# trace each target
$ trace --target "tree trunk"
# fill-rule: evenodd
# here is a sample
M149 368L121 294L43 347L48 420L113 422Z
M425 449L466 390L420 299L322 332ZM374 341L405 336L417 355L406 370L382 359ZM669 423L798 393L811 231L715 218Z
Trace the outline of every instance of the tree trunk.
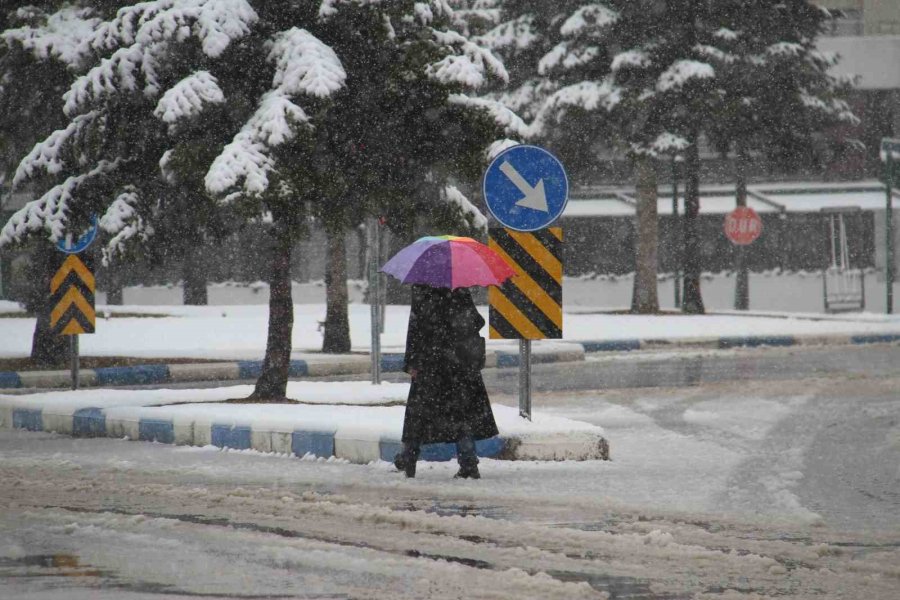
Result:
M185 250L185 254L182 263L183 301L183 305L207 305L208 301L207 282L206 273L203 262L203 251L202 247L198 247L188 246Z
M106 300L106 305L122 305L124 302L124 284L122 274L122 267L118 264L111 264L103 268L102 272L105 276Z
M749 271L746 258L746 246L740 245L734 245L735 259L734 266L736 274L734 306L735 310L749 310ZM735 168L736 186L736 203L737 207L747 206L747 188L745 166L746 168L746 152L742 140L737 141L737 152Z
M36 249L33 255L33 262L32 266L36 284L29 291L26 308L36 315L36 322L32 341L31 360L40 365L63 368L67 363L69 358L69 339L65 336L52 334L50 330L50 315L52 308L50 301L50 282L59 264L59 252L52 246L42 243Z
M699 210L699 173L700 165L698 143L699 134L694 130L690 145L686 150L685 173L685 212L683 222L684 227L683 240L683 267L684 271L683 290L683 312L689 314L701 314L705 313L700 287L701 262L699 236L697 231Z
M348 312L348 300L345 235L344 230L332 231L327 231L325 284L326 288L326 317L324 327L323 352L335 354L350 352L351 346Z
M658 221L657 198L657 174L651 158L644 155L634 157L634 171L636 183L637 199L636 217L637 221L637 235L635 252L636 262L631 313L652 314L659 311L657 278L658 260Z
M274 241L272 252L273 253L269 276L270 290L267 346L261 373L251 399L277 401L286 398L286 390L289 374L292 343L293 309L291 281L291 262L292 238L285 225L276 222L273 233Z

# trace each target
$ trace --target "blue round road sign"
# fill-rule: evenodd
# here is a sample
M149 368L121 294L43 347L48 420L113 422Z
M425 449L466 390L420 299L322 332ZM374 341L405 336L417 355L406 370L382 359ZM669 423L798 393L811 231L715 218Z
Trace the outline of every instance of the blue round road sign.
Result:
M496 156L484 173L483 192L487 206L492 215L504 226L519 231L533 231L547 227L555 221L564 211L568 198L568 180L563 166L555 156L540 147L528 145L518 145L507 149Z
M92 215L90 228L84 233L72 244L71 239L57 241L57 249L68 254L77 254L83 251L93 242L97 235L98 231L98 223L96 215Z

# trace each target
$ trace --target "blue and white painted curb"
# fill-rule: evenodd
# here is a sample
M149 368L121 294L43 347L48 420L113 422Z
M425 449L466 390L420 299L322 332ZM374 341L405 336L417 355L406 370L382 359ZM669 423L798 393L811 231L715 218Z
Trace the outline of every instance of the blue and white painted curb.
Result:
M287 454L303 457L309 455L325 458L333 457L361 464L379 460L391 461L402 447L399 439L370 431L336 427L303 428L302 423L236 422L223 415L200 418L180 416L157 406L115 406L103 408L94 406L58 408L41 407L24 396L0 397L0 427L48 432L79 437L106 437L181 445L204 446ZM586 431L565 434L548 432L526 435L502 435L476 442L476 451L479 456L507 460L609 460L609 447L607 441L597 433ZM456 444L429 444L422 447L422 460L447 461L456 457Z
M140 365L136 366L83 369L79 370L79 386L84 387L108 387L134 385L148 385L178 382L207 381L231 381L255 379L260 376L263 361L226 362ZM370 369L369 355L336 356L323 355L290 360L289 373L290 378L317 377L368 373ZM0 389L66 387L71 385L71 372L67 370L42 371L0 372ZM531 357L534 363L566 362L584 360L584 350L581 345L574 343L557 343L546 349L535 349ZM489 350L486 359L486 367L517 367L519 360L519 353L500 350ZM383 373L402 371L404 355L399 353L384 353L381 363Z
M900 334L845 334L840 335L776 336L769 335L757 336L736 336L685 338L639 339L599 340L578 342L587 353L614 351L618 352L640 350L673 348L680 347L714 349L803 346L824 345L857 345L877 343L893 343L900 342Z
M581 361L589 353L675 348L727 349L734 348L807 346L820 345L856 345L900 342L900 333L878 334L813 335L807 336L739 336L684 338L599 340L571 342L555 342L547 348L534 347L532 357L533 363L552 363ZM83 387L106 387L200 381L232 381L254 379L261 373L262 361L141 365L137 366L82 369L79 374L79 385ZM369 355L337 356L323 355L291 360L288 374L293 378L317 377L368 373L370 368ZM42 371L0 372L0 389L67 387L71 385L71 374L69 370ZM519 352L489 349L486 361L486 368L513 368L519 365ZM403 354L387 353L382 356L382 373L402 371Z

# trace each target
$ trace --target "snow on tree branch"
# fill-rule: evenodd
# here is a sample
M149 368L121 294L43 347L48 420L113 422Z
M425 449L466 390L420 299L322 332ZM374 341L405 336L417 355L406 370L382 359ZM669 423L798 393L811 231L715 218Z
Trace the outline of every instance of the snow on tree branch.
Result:
M137 191L132 187L117 196L99 221L99 227L104 231L112 236L105 248L106 258L121 252L129 240L138 237L145 241L153 234L154 230L139 214L136 207L140 199Z
M734 41L739 38L739 34L733 30L723 27L714 32L712 35L720 39L727 41Z
M590 46L574 47L566 42L561 42L539 61L538 66L538 70L539 74L546 74L556 67L561 67L565 69L569 69L584 65L589 63L598 57L600 53L600 49L595 46Z
M318 97L329 96L343 87L347 78L344 69L335 52L306 30L294 28L274 35L267 59L276 65L272 89L264 95L256 111L233 139L215 159L205 177L205 187L212 194L232 193L228 198L234 198L234 188L240 186L243 192L253 195L267 191L269 184L269 175L275 168L275 161L269 154L269 150L294 138L297 125L308 125L309 119L304 110L292 101L292 97L304 95Z
M13 243L21 242L27 234L45 229L50 233L49 240L55 243L63 237L68 219L69 205L78 189L82 184L93 177L111 172L118 166L119 160L111 162L102 160L94 169L80 175L70 177L52 188L39 199L29 202L12 216L0 232L0 247Z
M181 119L195 116L201 112L206 104L213 104L225 102L224 95L218 84L217 79L207 71L200 70L181 80L163 94L154 111L155 116L170 125Z
M346 73L339 59L333 50L305 29L293 28L276 34L267 60L276 64L276 72L273 82L274 88L280 90L284 95L293 96L304 94L325 98L343 87L346 79Z
M694 47L694 51L701 55L724 63L731 64L737 61L737 57L714 46L699 44Z
M767 54L774 56L788 56L795 57L804 53L805 49L801 44L786 42L778 42L780 43L773 44L766 48Z
M680 88L690 81L696 79L704 79L713 78L715 74L713 67L707 63L691 60L680 60L675 62L664 72L660 76L657 82L657 90L663 92L674 90Z
M274 168L274 161L267 153L267 149L264 144L254 140L254 132L246 127L237 134L232 142L225 146L221 154L217 156L206 175L204 181L206 189L212 194L223 194L242 183L244 192L251 194L260 194L268 188L268 175Z
M36 171L43 170L50 174L59 173L65 166L61 154L62 149L72 140L79 137L99 116L99 112L93 111L75 117L64 129L58 130L49 135L45 140L36 144L28 155L24 157L18 166L11 185L15 188L24 181L32 177Z
M623 90L614 83L610 76L600 81L584 81L561 88L548 97L531 126L530 135L538 135L542 133L548 121L552 118L561 119L569 108L577 108L587 111L593 111L598 108L602 108L607 111L612 111L622 100Z
M137 91L141 85L138 80L138 73L143 75L143 92L149 96L157 95L159 88L157 77L158 62L151 52L146 48L136 44L127 48L118 49L110 58L103 58L100 63L75 81L67 92L63 95L64 103L64 113L69 117L84 110L87 105L98 102L104 98L125 91Z
M182 41L188 37L193 36L200 40L202 49L207 56L215 58L221 55L231 42L249 34L251 25L258 20L258 16L247 0L156 0L140 3L120 9L113 20L101 26L93 36L82 43L86 46L100 51L138 44L146 46L165 41Z
M572 36L580 34L587 31L603 28L617 22L619 18L619 14L605 6L598 4L589 4L578 9L565 21L560 29L560 33L565 36Z
M632 49L618 53L613 58L610 68L614 73L624 69L633 68L643 68L648 66L652 63L649 54L643 50Z
M486 150L485 154L485 158L487 162L491 161L498 155L507 149L516 146L521 145L521 142L516 140L506 138L492 142Z
M496 99L516 113L526 118L533 118L535 111L539 109L544 99L556 90L557 83L546 78L532 78L522 83L518 88L511 90L505 90L496 94Z
M455 186L451 185L447 185L441 192L441 200L456 207L467 221L474 227L484 232L487 232L488 220L480 210L466 198L464 194Z
M503 51L513 48L519 52L532 46L540 38L534 30L534 16L529 14L521 16L511 21L499 25L474 40L495 51Z
M663 132L649 145L654 154L675 153L682 151L690 146L690 142L684 138L675 134L668 132Z
M70 67L76 68L81 65L86 55L85 48L81 45L81 41L93 35L102 20L92 16L93 9L67 6L48 17L45 25L37 27L24 26L3 31L0 36L7 45L19 44L25 51L31 52L34 57L40 60L44 60L52 58L60 61Z
M826 100L820 97L810 93L806 90L800 89L800 99L803 105L809 108L820 111L824 114L835 117L840 121L854 125L858 125L860 120L852 111L849 105L846 101L836 98Z
M498 125L504 128L505 133L517 136L524 136L528 129L526 123L514 112L509 108L500 102L486 98L475 98L460 94L452 94L447 98L450 103L482 109L487 111Z
M454 12L446 0L430 0L426 2L416 2L413 7L414 14L424 24L430 23L434 16L452 16ZM361 6L390 4L380 0L321 0L318 13L320 19L327 19L337 14L339 5L352 5Z
M458 84L475 89L481 87L489 74L497 75L503 82L509 82L509 75L501 61L488 50L473 42L456 32L433 30L434 36L438 43L451 48L461 54L452 54L439 61L428 66L426 73L438 81L445 84Z

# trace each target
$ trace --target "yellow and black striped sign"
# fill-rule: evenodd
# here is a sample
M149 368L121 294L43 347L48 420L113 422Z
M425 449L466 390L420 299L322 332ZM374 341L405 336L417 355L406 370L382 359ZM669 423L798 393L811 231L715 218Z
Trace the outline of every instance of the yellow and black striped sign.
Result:
M502 228L491 228L489 232L489 247L495 250L518 274L499 287L491 286L489 290L489 333L491 339L561 339L563 334L562 311L562 283L563 259L562 228L553 227L531 232L523 232Z
M50 318L51 333L59 335L71 335L95 333L95 279L90 266L90 260L86 255L84 260L76 254L67 254L51 281L50 290L52 308Z

